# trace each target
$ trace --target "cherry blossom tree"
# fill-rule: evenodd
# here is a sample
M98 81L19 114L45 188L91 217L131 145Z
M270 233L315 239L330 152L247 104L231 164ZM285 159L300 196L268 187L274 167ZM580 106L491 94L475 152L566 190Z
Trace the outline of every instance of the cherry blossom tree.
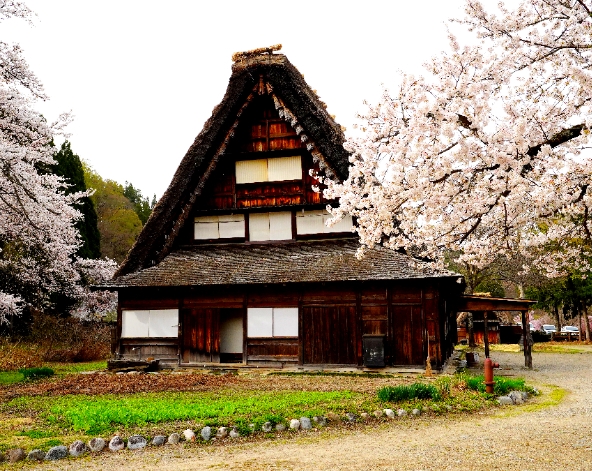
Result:
M76 206L77 202L88 194L79 192L66 195L64 189L67 185L60 176L42 170L56 163L51 156L55 151L52 144L53 138L61 132L69 117L61 116L57 123L49 124L33 107L35 101L47 99L39 81L29 69L18 45L10 45L0 41L0 321L5 321L7 316L18 314L26 303L39 309L50 305L52 294L63 294L77 300L79 305L86 297L85 280L86 275L100 282L100 277L109 277L115 267L111 261L92 261L92 268L87 261L76 259L75 254L81 242L80 237L74 225L81 215ZM12 17L30 21L32 13L23 3L8 0L0 0L0 23Z
M498 255L526 254L551 277L563 274L568 266L588 271L592 240L591 208L592 158L588 152L592 90L592 2L588 0L523 0L513 12L500 4L496 13L487 12L479 1L467 0L464 18L453 23L466 28L474 35L474 43L464 46L450 33L450 49L427 64L425 76L402 75L398 89L386 91L377 105L369 105L356 134L348 138L345 146L351 153L349 178L342 183L327 182L326 196L339 199L340 207L333 211L336 218L348 213L356 217L362 247L380 244L441 263L446 250L460 254L458 261L484 268Z

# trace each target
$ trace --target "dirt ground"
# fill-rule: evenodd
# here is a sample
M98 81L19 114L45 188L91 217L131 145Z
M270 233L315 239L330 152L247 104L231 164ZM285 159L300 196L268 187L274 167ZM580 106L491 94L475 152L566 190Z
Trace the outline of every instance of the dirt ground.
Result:
M533 357L534 371L522 369L523 358L520 354L497 352L491 356L503 366L501 374L521 376L547 393L556 385L568 392L559 405L545 408L531 407L546 398L544 394L525 406L508 406L491 414L398 420L380 426L368 425L356 427L352 430L327 430L299 434L296 439L249 441L224 446L208 445L172 446L135 452L104 453L99 456L38 465L38 469L89 470L223 470L437 470L592 470L592 348L588 347L589 353L577 354L534 353Z

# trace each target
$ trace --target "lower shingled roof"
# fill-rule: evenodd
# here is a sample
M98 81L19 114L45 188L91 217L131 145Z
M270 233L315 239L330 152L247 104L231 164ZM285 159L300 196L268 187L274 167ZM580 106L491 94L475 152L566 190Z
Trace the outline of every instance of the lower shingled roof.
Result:
M321 240L320 241L262 244L203 245L185 248L171 253L155 266L118 277L96 288L117 290L128 287L153 287L231 285L315 282L408 279L461 276L449 271L436 271L427 264L400 253L382 247L367 250L362 260L355 257L359 245L356 239Z

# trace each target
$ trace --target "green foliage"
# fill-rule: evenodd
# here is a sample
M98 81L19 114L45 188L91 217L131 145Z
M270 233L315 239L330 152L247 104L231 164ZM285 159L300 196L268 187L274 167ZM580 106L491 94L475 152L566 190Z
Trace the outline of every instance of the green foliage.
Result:
M2 371L4 372L0 372L0 385L9 385L17 383L24 380L24 376L19 372L15 371Z
M49 438L55 436L55 432L50 430L24 430L19 432L15 435L19 436L23 436L34 439Z
M294 416L299 417L319 409L328 410L337 406L344 411L351 407L357 397L354 393L346 391L330 392L304 391L282 392L262 392L255 395L249 392L222 391L215 393L155 393L139 394L131 396L111 395L89 397L80 395L36 398L22 397L9 402L6 407L15 408L25 407L37 409L42 417L50 424L85 431L90 434L104 433L121 426L128 427L183 420L197 421L215 426L227 426L239 423L262 423L269 421L277 423L284 417Z
M494 394L498 396L504 395L513 390L526 391L532 391L532 388L527 387L523 378L508 378L506 377L494 376ZM484 375L480 375L478 376L466 376L466 385L471 389L481 393L485 393Z
M35 380L49 377L55 374L54 370L48 367L36 367L32 368L25 368L18 370L23 376L25 380Z
M141 191L133 186L132 184L126 181L123 193L126 198L131 202L135 211L144 226L146 223L156 202L156 195L153 196L152 203L149 203L148 197L143 197Z
M91 197L96 209L99 219L98 226L101 236L101 256L111 258L120 264L125 258L127 253L134 243L142 228L142 222L136 213L133 203L124 195L125 188L117 182L103 178L87 165L83 165L85 181L88 187L94 189L95 193Z
M87 191L87 187L85 182L83 165L78 155L74 154L68 141L65 141L62 145L59 151L53 154L57 164L52 167L51 171L55 174L63 177L69 186L65 188L65 194ZM98 217L93 203L89 197L84 197L80 202L78 209L83 213L83 219L77 222L76 226L79 231L83 243L79 249L77 254L83 258L90 258L95 259L100 257L100 235L98 227Z
M415 383L410 385L388 386L379 389L377 393L379 399L384 402L399 402L416 399L424 399L441 400L442 397L440 391L434 386L421 383Z
M494 278L489 278L479 283L475 289L475 292L484 293L489 293L493 297L505 297L505 292L504 287L500 281Z

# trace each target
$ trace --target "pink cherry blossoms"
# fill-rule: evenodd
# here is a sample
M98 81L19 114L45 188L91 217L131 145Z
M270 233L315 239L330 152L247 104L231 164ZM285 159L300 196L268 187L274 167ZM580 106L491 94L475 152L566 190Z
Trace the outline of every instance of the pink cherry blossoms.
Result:
M335 215L350 214L356 217L362 246L381 244L442 262L445 250L460 253L460 261L483 267L498 255L527 254L550 276L559 276L567 266L588 270L592 244L591 205L592 156L589 151L592 95L592 2L588 0L525 0L512 12L501 5L495 15L486 11L478 1L467 0L464 19L454 22L468 27L475 36L474 44L462 47L451 34L449 50L426 64L426 76L402 75L398 89L384 92L380 102L369 107L357 134L349 138L345 146L351 153L350 177L343 183L328 182L327 196L341 200Z
M19 313L26 303L39 308L47 307L51 293L62 293L81 301L87 298L84 276L90 272L89 261L77 260L74 255L80 243L79 235L73 224L82 216L73 205L83 194L64 195L64 183L60 177L42 170L54 162L52 140L69 120L63 115L57 123L50 124L31 107L37 99L46 99L42 86L30 70L17 45L10 45L0 41L0 321L5 321L7 316ZM19 2L0 0L0 22L12 17L29 19L31 11ZM102 277L109 278L115 267L113 262L92 260L93 278L100 282Z

